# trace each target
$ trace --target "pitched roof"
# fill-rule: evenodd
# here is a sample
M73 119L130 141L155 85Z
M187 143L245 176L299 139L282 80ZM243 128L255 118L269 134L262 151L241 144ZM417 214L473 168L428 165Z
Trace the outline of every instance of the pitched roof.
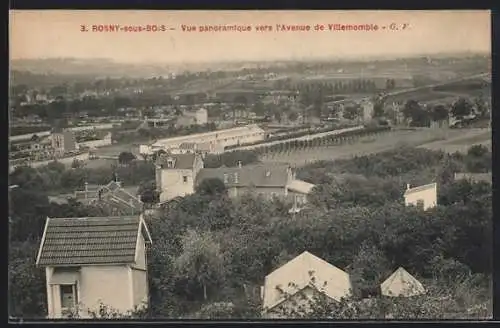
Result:
M308 286L312 285L329 297L336 300L349 295L351 286L349 274L318 257L306 251L301 254L266 276L264 288L263 303L264 308L269 309L273 308L279 304L284 300L284 295L277 289L280 288L285 292L289 294L294 294ZM314 282L310 281L314 276Z
M315 186L316 185L300 180L294 179L289 183L288 188L289 190L300 193L305 194L309 194Z
M288 183L289 178L287 165L247 165L249 166L235 167L230 167L208 168L201 169L196 178L196 184L200 184L204 179L217 178L221 180L229 187L285 187Z
M155 163L163 168L168 168L167 165L169 159L173 159L173 165L172 169L192 169L194 166L196 155L192 153L185 154L162 154Z
M143 233L148 243L152 241L143 219L139 216L132 217L104 217L82 218L47 218L36 264L40 266L88 265L103 264L123 264L135 262L136 250L139 233Z
M128 192L122 188L120 188L115 190L115 191L111 193L111 197L118 200L125 205L126 204L130 207L131 207L138 211L142 210L142 205L143 205L142 201Z
M381 285L381 291L382 295L386 296L395 297L401 296L406 297L414 296L423 294L426 292L424 286L414 277L404 269L405 268L400 267L385 280Z
M408 188L405 192L404 194L405 196L412 193L419 192L436 188L437 187L437 183L430 183L432 184L428 184L420 186L419 186L412 188Z
M120 184L114 181L112 181L106 185L102 186L97 186L88 187L91 185L87 185L87 191L75 191L74 195L76 199L80 201L85 200L97 200L99 197L99 190L102 190L101 201L108 199L113 200L113 204L124 208L125 210L132 209L136 212L141 212L143 204L141 200L137 196L133 195L128 191L121 187Z

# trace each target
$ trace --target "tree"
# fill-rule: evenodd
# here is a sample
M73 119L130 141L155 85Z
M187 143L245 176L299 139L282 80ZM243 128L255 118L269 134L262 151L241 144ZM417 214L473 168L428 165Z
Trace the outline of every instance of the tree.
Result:
M411 99L406 102L402 111L405 118L409 119L413 119L413 118L418 116L419 113L422 109L420 105L416 100Z
M134 155L130 152L122 152L119 154L118 161L119 163L123 165L129 165L132 161L136 159L135 155Z
M144 203L151 204L158 203L159 201L159 194L154 180L152 180L147 183L143 184L142 183L139 187L138 193L140 196L141 201Z
M396 81L393 79L387 79L386 82L386 90L392 90L394 89L396 85Z
M253 109L253 110L257 116L261 116L265 115L266 111L266 109L264 105L261 101L258 101L254 104Z
M16 242L10 242L9 247L8 276L9 284L8 292L9 296L9 316L14 318L33 319L41 318L45 316L47 312L46 295L46 286L44 270L40 268L36 268L34 263L38 249L38 238L32 241Z
M385 256L385 254L372 244L365 241L362 244L349 269L353 286L354 295L365 299L368 295L372 296L376 295L380 284L386 276L391 273L391 265Z
M216 195L221 195L226 193L227 191L226 187L223 181L217 178L212 178L210 179L204 179L196 188L196 192L201 194L213 196Z
M292 113L291 111L288 115L288 119L293 122L294 122L298 119L298 115L297 113L292 111Z
M75 169L83 167L83 162L75 158L72 163L71 166L71 168Z
M452 106L451 112L454 118L460 120L467 116L471 114L473 109L472 105L468 99L464 98L461 98L455 102Z
M209 233L202 233L192 230L188 230L181 240L182 248L182 253L175 260L176 269L180 277L188 280L197 282L202 289L203 300L208 300L208 289L215 286L224 281L224 259L220 249L220 245L216 242Z
M437 105L433 107L431 111L431 119L434 121L442 121L448 119L449 114L447 109L442 105Z
M430 116L428 112L424 109L420 105L417 101L413 100L408 100L403 109L403 113L405 117L411 119L411 126L427 126L430 124L429 119L430 121Z
M157 151L158 152L153 153L152 157L152 161L155 162L159 159L158 158L167 153L165 150L161 149Z
M362 113L362 109L361 106L357 105L352 105L350 106L345 106L344 109L343 113L343 117L350 120L355 120L355 119L359 118Z
M384 115L385 98L387 97L383 96L379 95L380 96L377 96L374 102L373 113L373 117L380 117Z
M475 99L475 103L476 111L479 116L483 118L487 117L490 111L489 106L489 104L483 99L482 95L480 96L479 96Z

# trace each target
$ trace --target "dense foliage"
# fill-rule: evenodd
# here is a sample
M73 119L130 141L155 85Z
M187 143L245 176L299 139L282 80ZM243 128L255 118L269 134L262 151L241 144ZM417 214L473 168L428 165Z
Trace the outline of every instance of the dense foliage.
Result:
M390 306L392 315L399 318L446 317L470 317L469 309L475 306L482 309L488 302L492 265L492 188L488 184L452 180L454 172L476 167L477 162L485 163L490 153L476 147L464 155L450 155L422 149L406 148L341 161L316 163L300 169L299 177L317 184L311 196L311 208L294 215L288 214L288 205L278 200L267 200L254 196L230 199L219 181L211 181L199 188L195 194L166 203L159 217L148 221L154 245L149 251L150 305L147 315L156 318L247 318L260 316L258 290L266 275L295 256L307 250L351 274L356 298L350 301L349 309L398 267L402 266L424 282L430 291L424 298L404 300L378 300L372 305L363 305L353 312L345 312L344 303L333 305L317 305L315 312L301 315L310 318L363 318L368 312L375 313L379 306ZM34 267L34 255L47 213L53 216L92 215L91 208L74 203L63 206L49 203L45 192L46 174L61 168L54 164L41 175L25 168L12 174L10 179L20 186L11 191L11 236L19 243L11 243L9 268L11 300L11 315L43 316L45 303L44 274ZM424 212L415 207L405 207L401 199L407 183L428 183L434 180L439 181L439 206ZM57 175L70 174L65 171ZM442 301L451 298L453 302Z

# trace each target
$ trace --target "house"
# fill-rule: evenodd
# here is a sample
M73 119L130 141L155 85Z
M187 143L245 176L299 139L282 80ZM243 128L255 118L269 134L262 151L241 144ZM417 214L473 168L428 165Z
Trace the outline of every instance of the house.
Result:
M288 165L266 165L262 164L232 167L204 168L203 157L199 152L180 154L168 154L160 156L156 164L156 182L159 187L160 203L179 197L185 196L194 193L197 187L203 180L217 178L225 184L230 197L240 197L248 193L261 195L268 199L275 197L292 202L296 208L301 208L307 201L307 196L315 185L296 179L294 170Z
M164 202L177 197L182 197L194 193L195 189L195 184L194 182L198 173L203 167L203 161L199 153L187 153L185 154L163 154L157 159L156 166L156 184L159 188L160 196L160 203Z
M261 289L261 295L263 303L264 315L271 318L276 318L282 316L283 310L287 311L291 307L302 305L307 306L309 300L316 295L320 293L335 301L340 301L342 297L347 297L351 295L351 284L349 274L309 252L306 251L301 254L266 276L264 285ZM289 295L291 299L284 297Z
M455 181L466 180L470 182L474 182L476 183L481 182L485 182L491 184L492 184L492 173L490 172L488 173L455 173L454 175L454 179Z
M62 318L76 311L83 318L91 316L89 312L98 308L101 303L123 313L148 304L148 286L146 248L152 243L150 235L142 216L128 217L63 218L47 218L36 262L36 266L45 268L48 312L48 318Z
M382 295L390 297L397 297L401 296L406 297L421 295L426 293L425 289L421 282L420 282L403 268L401 266L385 280L380 286Z
M408 184L406 190L404 194L405 204L407 206L412 205L421 207L425 210L437 206L437 182L429 184L411 188L412 187Z
M133 194L132 190L128 190L122 187L120 182L116 181L112 181L103 186L85 184L85 189L82 191L74 191L74 198L83 203L96 203L107 204L117 209L118 213L123 213L133 215L143 212L143 204L141 200Z

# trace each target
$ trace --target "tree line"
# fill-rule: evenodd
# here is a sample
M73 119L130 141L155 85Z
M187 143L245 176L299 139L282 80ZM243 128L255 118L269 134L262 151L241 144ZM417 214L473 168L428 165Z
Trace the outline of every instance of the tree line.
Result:
M235 199L229 198L221 180L209 181L199 186L194 194L167 203L161 211L160 217L148 219L154 247L149 250L150 305L146 316L156 318L256 318L260 316L258 290L266 275L295 256L306 250L349 272L352 278L356 297L360 296L401 265L420 278L443 288L454 295L453 305L426 314L436 317L445 316L449 311L466 318L469 307L487 302L487 282L491 277L492 242L491 237L492 210L491 185L452 180L452 173L471 163L484 163L480 171L491 169L486 160L492 154L476 147L464 155L450 155L423 149L410 148L340 161L316 163L299 170L299 177L318 185L310 196L311 208L291 217L287 203L278 199L269 200L256 195ZM54 217L96 215L91 208L76 204L58 205L48 203L44 189L37 186L37 180L31 177L11 192L11 198L16 197L15 206L9 206L10 214L18 227L30 232L17 233L11 245L9 262L11 301L11 314L35 317L46 315L44 272L34 267L35 255L47 213ZM422 213L418 208L403 206L402 195L409 177L416 179L423 175L440 181L438 207ZM423 301L414 299L404 306L408 311L395 312L399 317L416 318L410 308L421 309L426 304L433 305L428 298ZM329 316L344 318L330 306L323 315L319 305L316 314L308 313L302 317L315 318ZM483 299L466 297L465 293L457 295L463 279L467 279L468 294L483 295ZM363 315L359 313L352 316L359 319Z

